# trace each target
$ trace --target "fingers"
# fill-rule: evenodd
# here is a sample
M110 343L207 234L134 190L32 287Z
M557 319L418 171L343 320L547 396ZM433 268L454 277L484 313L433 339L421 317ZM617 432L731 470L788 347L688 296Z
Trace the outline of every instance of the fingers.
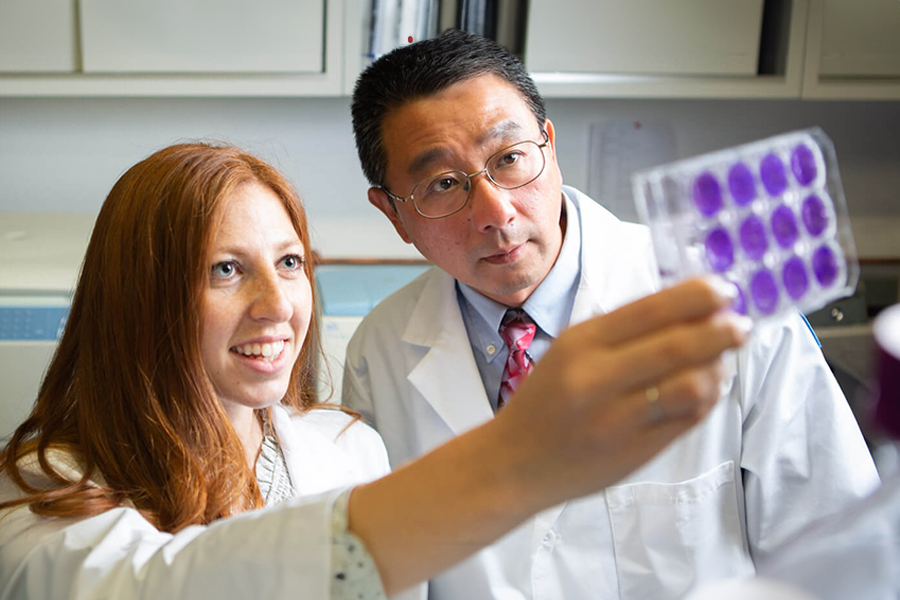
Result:
M696 320L706 317L729 306L735 297L736 289L733 285L718 277L705 277L692 279L622 307L608 314L588 322L596 341L605 346L615 346L677 323Z
M636 389L622 398L622 405L627 412L623 419L627 424L640 428L664 425L667 421L678 420L686 420L694 424L703 418L713 407L720 396L720 386L725 374L724 366L721 359L716 359L710 363L700 367L682 371L654 385L644 388Z
M606 485L613 483L644 464L674 440L695 426L708 415L719 399L720 385L724 375L724 368L721 361L717 360L703 367L682 372L654 387L633 391L606 408L603 419L593 422L599 425L596 437L605 441L606 456L615 456L606 467L611 468L604 473ZM603 455L602 450L593 456Z
M746 318L724 310L698 322L680 324L649 334L617 347L614 352L605 352L604 356L616 377L614 383L620 393L652 386L687 369L692 369L709 364L720 356L724 351L738 347L748 338L751 322Z

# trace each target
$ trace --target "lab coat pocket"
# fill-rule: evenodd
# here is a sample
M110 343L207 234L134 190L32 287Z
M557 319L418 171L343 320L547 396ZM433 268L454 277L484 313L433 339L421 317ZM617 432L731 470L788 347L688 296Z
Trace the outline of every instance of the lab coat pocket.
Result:
M680 483L637 483L607 488L606 495L614 541L616 566L621 599L626 600L651 598L659 600L679 598L696 585L720 578L752 574L754 570L742 533L739 514L733 461L729 461L695 478Z

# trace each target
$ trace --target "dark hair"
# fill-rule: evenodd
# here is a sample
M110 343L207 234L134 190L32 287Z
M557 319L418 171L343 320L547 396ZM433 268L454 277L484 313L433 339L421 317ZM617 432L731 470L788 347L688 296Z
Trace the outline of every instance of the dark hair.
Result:
M480 75L491 74L499 76L517 89L542 127L546 118L546 110L543 100L521 61L491 40L458 30L449 30L436 38L422 41L396 49L375 61L361 74L355 86L351 108L356 146L364 173L372 186L383 186L387 162L383 142L382 125L388 112L408 102L435 94L455 84Z

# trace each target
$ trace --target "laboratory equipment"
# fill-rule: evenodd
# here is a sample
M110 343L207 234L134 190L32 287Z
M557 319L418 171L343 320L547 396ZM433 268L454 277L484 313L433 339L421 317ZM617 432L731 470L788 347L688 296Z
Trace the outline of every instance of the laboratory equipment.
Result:
M35 401L41 380L52 355L56 348L56 342L67 317L70 300L68 293L17 293L8 290L0 295L0 361L2 365L3 383L0 387L0 446L27 415Z
M665 284L707 273L719 274L736 285L739 293L733 309L759 320L792 310L813 311L838 298L852 295L860 275L833 144L820 128L794 132L656 167L635 174L632 181L638 215L649 225L660 272Z
M876 395L874 419L877 425L894 438L900 439L900 303L886 309L879 314L873 325L873 329L877 358L877 372Z

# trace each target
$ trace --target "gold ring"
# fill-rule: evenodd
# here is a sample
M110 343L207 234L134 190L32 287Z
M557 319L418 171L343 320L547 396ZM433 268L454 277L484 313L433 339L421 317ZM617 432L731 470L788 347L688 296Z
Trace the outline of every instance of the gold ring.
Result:
M649 407L651 419L652 422L657 423L665 419L665 413L659 402L659 390L657 386L651 386L646 389L645 392L646 399Z

